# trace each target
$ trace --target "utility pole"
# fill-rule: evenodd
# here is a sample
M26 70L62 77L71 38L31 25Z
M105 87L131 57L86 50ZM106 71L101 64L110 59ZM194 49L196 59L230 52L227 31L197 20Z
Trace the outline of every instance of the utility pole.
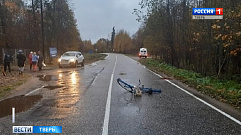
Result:
M42 0L40 0L41 4L41 20L42 34L42 53L44 61L45 61L45 51L44 38L44 30L43 17L43 8L42 3L43 5Z
M3 37L3 41L5 49L6 48L10 48L10 46L8 44L8 36L6 31L7 25L7 13L6 15L7 11L7 8L5 4L5 0L3 0L2 3L1 7L3 11L2 19L1 23L2 22L1 26L2 25L3 34L2 32Z

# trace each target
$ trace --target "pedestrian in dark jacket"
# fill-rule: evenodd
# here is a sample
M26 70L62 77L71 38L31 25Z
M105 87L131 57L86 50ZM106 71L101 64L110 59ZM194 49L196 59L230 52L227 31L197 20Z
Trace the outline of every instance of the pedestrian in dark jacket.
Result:
M40 72L42 70L43 62L43 57L40 51L38 51L38 67Z
M25 66L24 62L26 61L26 59L25 55L24 55L22 50L19 50L18 53L17 57L19 70L19 74L23 74L24 68L24 64Z
M9 73L11 73L10 62L11 62L11 58L10 54L6 51L5 50L4 59L4 73L3 74L5 77L6 73L8 67Z

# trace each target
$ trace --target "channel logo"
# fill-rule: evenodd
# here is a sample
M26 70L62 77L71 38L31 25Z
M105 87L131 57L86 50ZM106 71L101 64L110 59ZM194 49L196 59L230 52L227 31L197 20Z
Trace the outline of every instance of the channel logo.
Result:
M192 15L223 15L223 8L193 8L193 12Z
M13 133L33 133L33 126L13 126Z
M62 133L62 126L13 126L13 133Z
M223 8L193 8L192 12L193 18L194 19L223 19Z

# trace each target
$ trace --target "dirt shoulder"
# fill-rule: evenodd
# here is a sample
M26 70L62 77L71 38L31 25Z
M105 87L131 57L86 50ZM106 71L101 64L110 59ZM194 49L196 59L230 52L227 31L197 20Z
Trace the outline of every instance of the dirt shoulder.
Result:
M0 78L0 100L10 95L11 91L16 89L18 87L25 83L26 83L37 74L40 73L39 71L35 72L30 71L29 66L30 65L26 65L25 68L25 70L23 74L24 75L19 75L18 67L15 65L11 65L11 73L7 72L6 71L6 76L2 76L4 75L1 73ZM43 68L43 71L40 72L43 73L47 71L56 69L57 66L48 66Z
M14 94L12 91L14 90L21 91L21 89L25 88L25 86L34 84L37 85L38 81L38 80L36 77L37 75L42 74L49 72L58 68L58 67L57 63L53 64L47 64L47 66L42 68L44 69L41 71L34 72L30 71L28 63L28 61L26 61L25 70L23 75L19 75L18 68L15 64L11 64L11 73L7 72L5 77L1 72L0 77L0 100L5 98L9 96L10 95ZM85 54L85 65L101 60L102 60L108 55L104 54ZM3 65L0 65L1 68L3 68ZM26 85L21 85L24 84Z

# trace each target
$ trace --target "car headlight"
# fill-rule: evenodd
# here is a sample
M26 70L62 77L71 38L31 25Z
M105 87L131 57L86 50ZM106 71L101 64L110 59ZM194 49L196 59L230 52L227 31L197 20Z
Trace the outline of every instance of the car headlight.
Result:
M58 62L61 62L61 59L59 57Z
M75 59L71 59L68 61L72 62L75 62Z

